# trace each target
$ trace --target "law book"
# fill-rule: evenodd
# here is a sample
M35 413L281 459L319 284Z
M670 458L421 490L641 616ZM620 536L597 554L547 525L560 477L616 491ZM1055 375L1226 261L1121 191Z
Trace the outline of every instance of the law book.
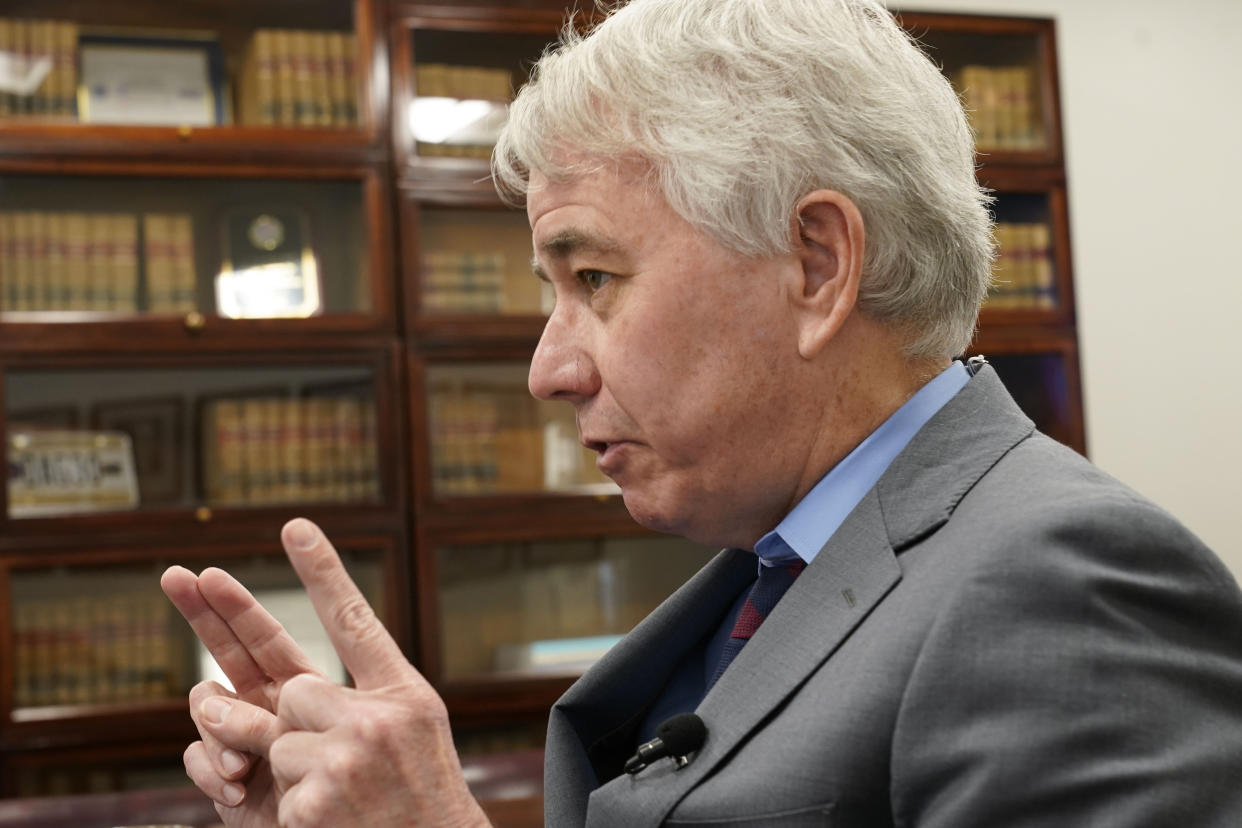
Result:
M145 213L142 218L143 259L146 281L146 310L151 313L169 313L176 309L175 275L173 270L171 216L158 213Z
M297 121L295 108L296 94L296 86L294 65L292 31L285 29L274 29L271 42L276 89L273 111L275 124L286 126L296 125Z
M361 448L360 455L362 462L360 473L363 481L362 499L374 501L381 499L381 484L379 468L379 449L377 411L375 400L368 397L362 399L360 405L360 438Z
M360 112L356 71L358 50L356 34L348 32L343 35L343 50L344 58L343 67L346 95L344 100L345 106L345 123L351 126L359 124Z
M172 275L172 301L173 309L179 312L194 311L197 306L197 284L192 216L185 214L173 214L168 217L170 267Z
M116 214L111 217L111 265L112 301L110 309L117 312L132 313L137 309L138 277L138 266L137 243L138 232L137 219L134 215L124 214Z
M33 310L35 306L35 283L31 258L32 244L32 213L20 210L12 213L11 242L13 251L12 264L12 291L13 301L10 309L17 311Z
M86 309L92 311L107 310L111 308L114 287L111 283L112 272L111 263L112 253L111 249L110 222L105 214L91 213L88 217L87 257L89 276L85 301Z
M351 95L347 77L346 56L346 34L341 32L330 32L325 35L326 61L325 73L327 78L330 120L332 125L338 127L347 127L353 125L349 115L349 100Z
M1051 228L1044 223L1031 224L1031 254L1032 284L1034 295L1034 307L1041 309L1054 309L1057 304L1054 267L1052 260L1052 249Z
M311 81L310 86L310 95L315 127L332 127L334 122L332 110L331 58L329 51L330 32L313 31L307 33L309 69Z
M46 257L44 300L44 306L51 311L64 309L67 296L68 264L68 242L67 219L65 213L53 212L46 215L46 241L45 245Z
M31 97L30 110L32 117L39 119L47 119L54 113L55 107L56 84L55 79L56 71L55 50L57 41L55 23L49 20L35 20L30 22L30 59L34 61L47 60L51 68Z
M65 215L65 259L66 277L64 282L62 306L67 310L86 310L91 276L88 258L89 236L89 219L86 213L71 212Z
M288 35L290 52L288 59L291 64L293 76L293 121L297 126L306 127L316 126L317 118L314 108L314 92L313 85L311 32L303 30L289 30Z
M67 121L77 120L77 90L78 82L77 59L79 29L78 24L68 21L56 21L54 25L53 37L54 41L54 63L52 89L52 115L56 120Z
M29 234L28 241L30 276L31 283L28 310L47 310L47 299L48 268L47 255L47 214L41 211L30 211L29 216Z

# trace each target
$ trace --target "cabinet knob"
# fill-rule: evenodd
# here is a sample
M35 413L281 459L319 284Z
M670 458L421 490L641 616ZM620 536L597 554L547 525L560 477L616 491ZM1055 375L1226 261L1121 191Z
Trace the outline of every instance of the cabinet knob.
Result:
M178 127L177 132L178 137L183 140L189 140L193 133L193 128L188 125L182 125Z
M201 523L206 523L212 521L212 511L209 507L201 506L195 510L195 519Z
M184 321L185 327L189 330L201 330L205 325L205 317L201 312L193 311L186 314Z

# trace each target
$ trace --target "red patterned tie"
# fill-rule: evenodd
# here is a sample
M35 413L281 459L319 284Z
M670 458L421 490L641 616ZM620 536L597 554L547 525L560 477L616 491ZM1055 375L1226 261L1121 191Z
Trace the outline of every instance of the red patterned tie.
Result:
M793 561L780 563L770 566L761 566L759 574L748 595L735 623L729 639L725 644L715 671L706 688L710 690L732 661L770 613L780 599L805 568L805 561L798 559Z

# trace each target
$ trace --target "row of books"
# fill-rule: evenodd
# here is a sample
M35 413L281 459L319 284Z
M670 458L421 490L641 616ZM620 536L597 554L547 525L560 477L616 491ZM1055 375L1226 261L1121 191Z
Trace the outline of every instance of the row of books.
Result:
M158 700L181 694L176 682L169 602L161 595L103 592L72 597L18 600L14 611L15 665L15 706L20 707Z
M220 505L248 505L291 502L347 502L379 499L377 444L374 401L349 395L300 399L265 397L212 400L204 407L202 432L204 487L209 502Z
M954 73L953 82L961 94L975 134L977 149L981 151L1007 150L1012 151L1027 151L1041 149L1044 144L1044 132L1036 87L1036 73L1034 68L1026 66L991 66L969 65Z
M507 102L513 97L513 87L511 73L506 69L433 63L418 63L415 68L416 93L420 97L444 97L462 100L485 100Z
M544 440L534 401L523 387L444 384L430 389L430 433L433 487L437 493L449 495L539 491L544 485Z
M21 90L0 93L0 118L54 120L76 120L77 110L76 99L78 82L77 65L78 27L76 23L47 20L23 20L0 18L0 53L8 54L10 73L16 79L28 79L29 83Z
M1000 251L994 266L994 285L986 302L989 309L1053 309L1056 305L1055 275L1052 260L1051 229L1044 223L997 223L994 229Z
M142 240L139 244L139 217L131 214L27 211L0 211L0 309L15 311L89 311L132 312L142 309L152 312L192 311L197 303L192 220L188 214L144 214L141 218ZM140 266L145 263L145 284L140 283Z
M506 259L502 252L429 251L422 256L422 289L423 305L427 310L445 312L496 313L505 311L505 289Z
M287 29L260 29L253 34L245 53L237 81L239 121L244 124L310 127L349 127L358 123L357 85L355 80L356 38L354 33Z

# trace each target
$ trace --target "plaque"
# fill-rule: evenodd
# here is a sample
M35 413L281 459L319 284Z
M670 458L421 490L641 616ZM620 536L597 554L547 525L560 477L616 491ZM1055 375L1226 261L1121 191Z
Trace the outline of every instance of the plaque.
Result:
M87 512L127 510L138 506L139 492L135 471L131 439L126 433L107 431L13 430L8 434L8 496L10 518L42 517Z
M223 258L220 271L216 278L216 302L219 315L230 318L291 318L312 316L321 312L321 291L316 261L309 237L309 222L303 212L290 206L231 210L222 221Z

